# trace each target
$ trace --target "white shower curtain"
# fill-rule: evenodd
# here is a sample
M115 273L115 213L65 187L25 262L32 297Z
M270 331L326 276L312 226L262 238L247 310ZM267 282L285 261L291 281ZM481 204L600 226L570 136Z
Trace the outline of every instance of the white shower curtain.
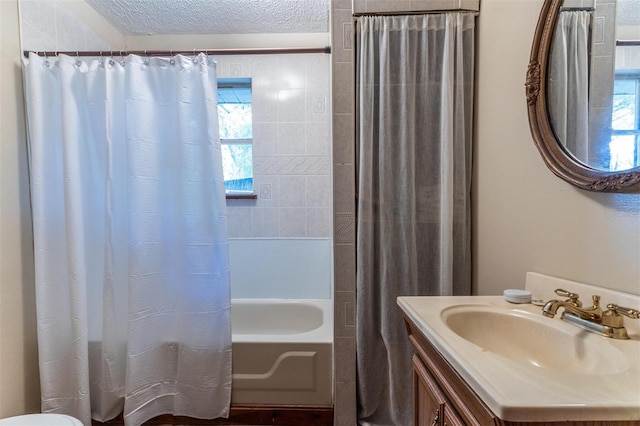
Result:
M216 69L203 54L196 57L146 58L135 56L82 60L74 57L44 58L31 54L24 64L27 103L36 273L36 292L42 411L67 413L90 425L92 418L104 422L124 411L125 425L136 425L164 413L202 418L228 416L231 384L231 335L227 227L216 108Z
M564 11L560 12L553 39L550 58L549 71L549 100L550 120L558 140L564 145L568 152L587 165L589 159L589 74L590 52L589 46L592 11L581 10L579 11Z
M397 296L469 294L471 265L470 246L470 198L475 14L452 12L441 14L411 16L357 17L357 144L358 148L357 309L357 359L358 415L360 424L406 426L412 423L411 349L396 300Z

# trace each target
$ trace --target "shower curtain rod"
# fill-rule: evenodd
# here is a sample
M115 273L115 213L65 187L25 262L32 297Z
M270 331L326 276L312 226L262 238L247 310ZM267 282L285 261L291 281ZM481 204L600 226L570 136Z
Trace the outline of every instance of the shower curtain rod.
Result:
M251 48L229 49L202 49L182 50L178 49L164 50L137 50L85 51L32 51L24 50L24 57L28 57L30 52L32 52L40 56L54 56L63 55L83 57L97 57L102 56L106 57L121 56L125 56L131 54L142 56L162 56L182 54L183 55L195 55L201 53L208 55L247 55L270 54L297 54L318 53L331 54L331 46L323 47L282 48Z

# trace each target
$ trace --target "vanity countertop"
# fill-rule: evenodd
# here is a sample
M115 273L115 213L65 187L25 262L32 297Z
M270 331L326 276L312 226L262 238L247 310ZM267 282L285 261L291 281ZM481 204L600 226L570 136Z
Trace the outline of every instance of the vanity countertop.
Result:
M630 340L616 340L589 333L561 320L559 315L552 319L544 317L541 313L541 307L530 304L513 304L505 301L502 296L435 296L431 297L400 297L397 302L404 314L444 357L473 390L499 418L509 421L557 421L640 420L640 332L635 324L628 328ZM452 307L502 312L523 317L544 327L550 326L558 330L563 342L571 342L570 347L575 348L575 354L567 353L566 357L577 356L584 359L582 351L602 348L606 358L605 364L601 355L594 358L595 365L585 365L585 372L580 370L568 371L560 367L550 366L540 367L527 360L517 360L476 345L457 334L446 324L447 313ZM539 346L541 351L558 351L551 342L542 337ZM627 323L640 320L625 319ZM565 356L557 353L553 356Z

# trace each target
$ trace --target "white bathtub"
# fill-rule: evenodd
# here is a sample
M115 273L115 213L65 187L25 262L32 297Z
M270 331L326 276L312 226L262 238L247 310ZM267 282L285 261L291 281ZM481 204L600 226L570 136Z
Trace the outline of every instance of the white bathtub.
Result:
M281 299L232 299L232 327L233 371L232 404L314 405L332 405L332 329L331 301L327 299L286 300Z

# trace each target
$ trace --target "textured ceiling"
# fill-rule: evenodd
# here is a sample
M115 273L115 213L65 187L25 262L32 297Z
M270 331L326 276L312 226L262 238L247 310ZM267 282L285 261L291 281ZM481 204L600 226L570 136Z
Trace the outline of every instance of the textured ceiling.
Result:
M125 35L184 34L233 34L256 33L308 33L329 32L329 0L84 0L106 19L112 26Z

